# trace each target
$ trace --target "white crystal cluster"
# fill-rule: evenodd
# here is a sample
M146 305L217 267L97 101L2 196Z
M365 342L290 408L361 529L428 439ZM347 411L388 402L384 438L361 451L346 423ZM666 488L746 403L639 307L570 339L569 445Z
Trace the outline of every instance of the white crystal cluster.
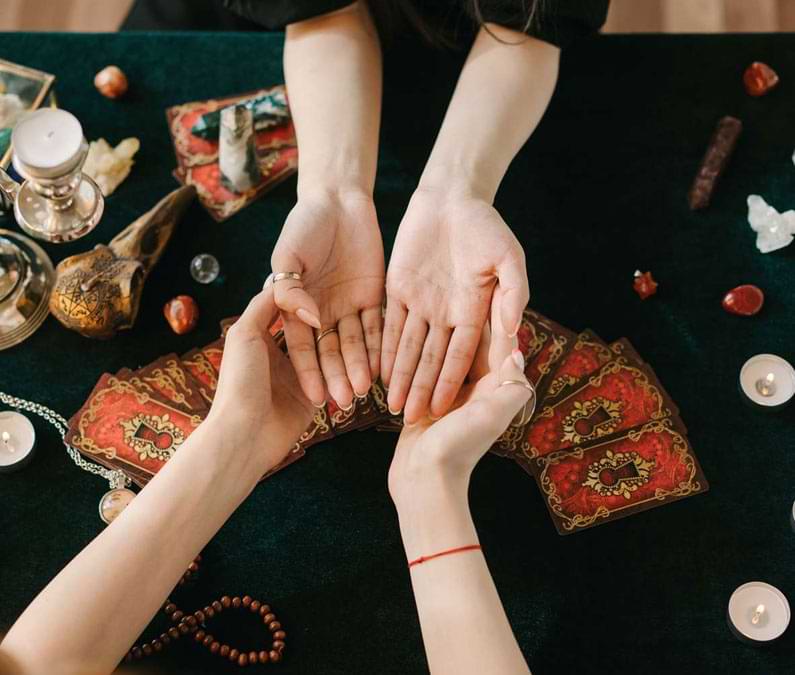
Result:
M748 209L748 221L751 227L757 234L756 246L761 253L768 253L788 246L795 237L795 210L789 210L780 214L775 208L766 203L760 195L749 195L747 199Z
M138 138L131 137L123 140L114 148L109 145L105 139L101 138L90 143L89 150L82 171L95 180L106 197L112 194L115 190L126 178L129 174L133 163L133 157L141 147Z
M22 101L18 95L13 94L0 93L0 128L9 128L14 126L24 111L24 106Z

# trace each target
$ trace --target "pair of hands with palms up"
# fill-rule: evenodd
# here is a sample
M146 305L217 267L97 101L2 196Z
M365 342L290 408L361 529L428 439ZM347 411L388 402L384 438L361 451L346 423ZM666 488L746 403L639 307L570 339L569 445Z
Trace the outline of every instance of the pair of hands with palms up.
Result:
M506 334L515 335L529 296L523 249L492 204L474 194L427 188L417 189L401 222L384 284L384 253L374 205L371 196L357 192L302 196L288 217L271 259L274 272L298 272L302 279L275 282L275 300L284 317L286 342L305 396L318 406L330 395L342 409L350 407L354 396L364 396L379 375L387 387L390 411L403 412L406 424L413 424L428 416L438 419L451 408L472 365L496 287L502 291L497 318ZM386 287L386 314L382 332L381 309Z

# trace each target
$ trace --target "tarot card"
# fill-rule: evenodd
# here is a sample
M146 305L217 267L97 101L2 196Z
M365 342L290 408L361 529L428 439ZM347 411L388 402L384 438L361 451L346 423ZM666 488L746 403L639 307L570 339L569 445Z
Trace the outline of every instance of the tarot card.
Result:
M567 396L575 388L577 383L582 379L597 371L602 365L612 359L615 355L606 344L589 329L578 334L571 348L561 359L550 375L548 385L543 395L539 394L538 399L539 403L550 404Z
M199 349L194 349L179 358L182 368L188 372L199 384L199 392L208 404L211 404L218 384L218 373L204 353Z
M106 374L100 380L77 418L75 431L70 438L71 444L87 456L103 458L124 469L141 470L154 475L201 422L201 416L187 414L152 398L148 393L141 391L128 382Z
M709 486L685 436L671 420L657 420L616 438L600 440L563 452L555 452L547 457L542 469L535 476L559 534L568 534L706 491Z
M629 363L625 357L619 357L604 364L595 374L583 381L581 386L553 405L542 405L527 429L519 449L526 459L530 460L601 438L605 438L655 420L660 420L676 414L667 394L656 385L656 378L650 380L650 371Z
M174 176L181 184L191 184L195 186L200 200L213 218L219 222L225 220L297 171L297 149L294 129L288 115L284 123L267 126L256 131L254 137L261 177L256 186L242 193L232 192L221 183L218 162L218 138L195 133L201 119L218 112L228 106L269 96L285 98L283 84L271 88L223 98L191 102L169 108L166 113L178 163Z
M160 358L154 362L130 374L127 379L135 384L139 382L153 389L164 402L179 408L190 414L197 414L204 418L209 410L209 406L202 396L199 390L199 383L182 367L176 354L171 354Z
M213 367L217 374L220 374L222 357L223 357L224 339L221 338L200 349L204 355Z
M536 387L537 400L543 400L543 396L548 384L550 376L556 365L570 349L577 336L574 332L530 310L525 310L529 318L534 323L536 335L541 336L547 336L541 349L533 356L526 360L525 374L529 382Z

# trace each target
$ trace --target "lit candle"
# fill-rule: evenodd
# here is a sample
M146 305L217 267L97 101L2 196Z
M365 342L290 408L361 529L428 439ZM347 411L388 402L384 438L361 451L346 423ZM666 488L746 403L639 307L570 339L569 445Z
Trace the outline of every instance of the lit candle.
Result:
M35 430L29 419L20 413L9 411L2 411L0 415L0 473L10 472L20 469L26 465L32 457L35 446Z
M786 598L780 590L764 582L749 582L738 587L731 596L728 605L728 619L730 627L738 639L755 643L768 643L780 637L788 627L790 620L790 607Z
M24 168L46 170L58 167L72 160L80 151L84 140L82 128L76 117L65 110L49 108L44 108L25 115L17 124L12 133L12 143L14 150L14 167L24 176L29 172Z
M770 354L760 354L750 358L741 368L739 382L741 391L749 402L758 407L773 410L779 409L789 403L795 395L795 368L781 357Z

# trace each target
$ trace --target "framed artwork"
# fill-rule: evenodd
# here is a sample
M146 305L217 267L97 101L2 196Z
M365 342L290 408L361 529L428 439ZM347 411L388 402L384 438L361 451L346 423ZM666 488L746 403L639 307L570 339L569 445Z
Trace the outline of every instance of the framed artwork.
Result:
M0 168L6 168L10 162L11 156L11 135L15 124L25 113L39 108L46 100L55 79L54 75L29 68L0 59ZM50 103L54 106L54 94Z

